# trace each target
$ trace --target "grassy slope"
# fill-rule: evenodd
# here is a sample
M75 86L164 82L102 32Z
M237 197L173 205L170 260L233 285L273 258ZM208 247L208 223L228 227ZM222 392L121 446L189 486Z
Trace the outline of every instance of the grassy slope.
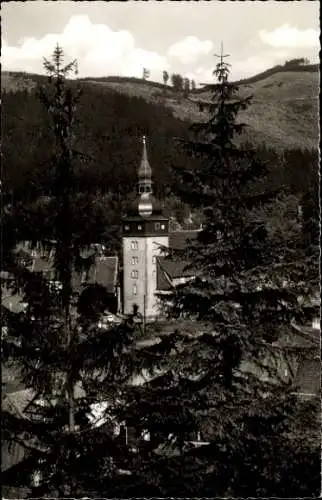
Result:
M245 112L241 113L241 119L249 125L248 138L252 137L257 142L265 141L270 145L277 147L318 147L318 109L319 77L318 73L300 72L279 72L264 79L251 84L240 85L240 96L253 95L253 104ZM206 92L199 97L208 98Z
M267 145L282 149L290 147L318 147L318 110L319 76L318 71L281 71L278 67L274 73L256 77L240 82L240 95L253 95L253 105L241 115L241 120L246 122L249 126L243 138L251 139L257 143L265 142ZM194 121L206 119L206 114L199 110L198 100L207 100L209 93L202 90L191 92L187 98L176 94L171 87L165 87L161 84L132 78L125 78L112 77L108 78L85 79L87 84L133 96L141 97L148 101L170 108L175 116L186 121ZM38 75L22 75L3 73L2 78L2 90L7 91L17 91L26 86L31 89L35 86L34 79L41 80Z
M243 138L251 139L258 143L264 142L279 149L290 147L317 147L318 141L318 102L319 76L317 72L291 72L279 72L261 80L250 84L244 83L240 85L240 92L242 96L253 95L253 104L249 109L240 115L242 121L246 122L249 127ZM205 119L206 115L199 111L198 100L206 100L210 97L208 92L191 93L188 98L178 96L170 89L164 91L149 84L142 82L137 83L125 81L99 81L91 80L92 84L114 89L116 91L135 96L140 96L151 102L157 102L171 108L175 116L183 120L194 121Z

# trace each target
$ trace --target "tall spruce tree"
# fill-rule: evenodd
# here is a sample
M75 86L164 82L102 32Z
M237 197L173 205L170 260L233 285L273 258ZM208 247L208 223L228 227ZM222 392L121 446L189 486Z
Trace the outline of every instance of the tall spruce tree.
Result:
M210 95L208 121L193 125L194 139L184 145L187 152L202 161L202 169L176 170L178 191L182 201L204 210L204 223L196 241L192 241L184 251L171 251L169 259L185 261L186 267L195 278L174 288L166 298L169 316L173 319L184 317L200 325L199 335L193 335L187 331L177 331L151 348L151 354L157 358L166 341L171 347L161 374L148 383L133 389L128 395L127 418L138 428L150 430L151 438L140 450L140 459L137 469L145 479L144 485L153 485L160 496L206 496L265 497L312 496L320 491L320 462L318 421L316 400L307 405L307 411L315 423L303 432L302 403L294 393L294 389L278 368L283 358L275 343L285 332L290 333L291 321L304 322L310 319L300 305L299 296L310 295L318 279L317 263L299 253L301 232L295 220L286 234L272 227L269 212L276 202L283 203L283 194L263 189L266 165L258 160L250 144L238 146L235 139L246 126L237 120L239 112L250 104L251 98L239 99L237 86L228 81L229 67L222 53L214 73L219 82L206 87ZM309 271L314 280L309 283L306 278ZM202 439L194 447L196 436Z
M115 432L116 409L123 404L122 390L126 391L130 379L144 364L135 353L135 329L130 320L103 330L98 327L101 308L91 307L91 314L87 314L79 306L81 290L77 285L79 274L88 271L93 262L93 256L88 254L88 247L91 242L91 222L87 220L88 235L80 227L83 215L80 204L82 200L75 191L75 169L78 158L73 146L73 127L80 95L66 78L76 69L76 62L63 66L63 50L57 45L51 61L45 60L44 65L48 73L48 84L38 93L50 117L53 147L51 184L45 196L38 199L33 210L28 210L21 204L14 205L6 202L3 211L3 268L6 272L7 291L14 295L19 293L26 307L21 313L10 312L6 316L6 334L2 344L2 361L6 367L11 366L19 372L22 384L32 392L32 401L25 413L13 412L5 407L3 413L3 440L10 445L18 445L25 451L22 460L5 471L2 476L3 484L26 487L32 496L96 496L113 495L115 482L122 476L120 471L128 468L133 460L130 447ZM49 275L34 270L20 259L17 253L17 245L26 239L39 248L52 271ZM96 420L104 423L99 426L95 422L95 408L100 410ZM92 216L92 226L97 221ZM91 300L91 293L84 300Z

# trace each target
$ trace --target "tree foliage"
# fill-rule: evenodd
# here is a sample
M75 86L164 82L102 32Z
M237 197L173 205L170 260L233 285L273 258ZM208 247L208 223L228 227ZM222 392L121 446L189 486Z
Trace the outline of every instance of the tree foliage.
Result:
M171 75L171 82L174 89L178 92L182 91L183 89L183 85L184 81L183 77L179 74L174 73L174 74Z
M86 298L77 284L77 274L88 271L93 262L85 253L94 234L90 232L96 218L88 214L88 234L86 239L80 229L83 219L78 217L86 208L75 192L74 174L78 156L74 153L74 121L76 108L79 104L80 95L68 86L67 75L76 68L76 61L64 66L62 49L57 45L51 61L45 60L44 65L48 73L48 83L41 91L39 96L49 116L51 143L51 178L47 185L48 196L37 201L37 205L27 218L22 204L6 204L3 224L6 241L3 251L3 262L8 278L7 284L12 294L19 293L26 306L23 312L6 314L7 335L2 344L2 362L18 371L24 387L32 391L33 399L25 413L3 410L3 440L11 446L18 445L25 451L22 461L5 471L2 478L5 484L27 487L32 495L70 496L105 494L118 478L120 466L126 467L131 458L130 447L116 436L113 415L122 401L122 387L126 390L129 379L141 370L141 362L135 354L135 327L129 320L120 325L99 329L98 320L108 298L102 290L88 286ZM26 239L39 248L44 256L53 263L54 277L34 271L19 259L16 250L17 244ZM95 405L103 405L102 416L105 425L97 428L92 410ZM48 215L48 223L37 227L38 219L43 223Z
M163 79L164 85L167 85L169 78L169 74L165 69L163 72Z
M301 66L302 65L306 65L310 64L310 62L308 58L303 58L296 58L289 60L284 63L285 68Z
M300 432L289 432L295 422L299 423L300 404L272 361L279 356L274 347L276 341L289 330L291 321L304 322L311 319L300 305L298 298L312 293L317 285L318 263L306 256L302 244L301 225L297 219L297 200L291 217L287 216L287 231L272 222L271 214L276 205L290 207L291 199L277 189L268 190L267 164L260 161L252 145L236 146L235 138L246 126L238 121L238 113L251 103L251 97L239 98L237 86L228 81L229 67L222 56L214 72L218 82L207 86L212 98L206 105L209 111L209 119L194 125L195 138L182 143L188 154L202 159L202 169L176 169L178 193L183 201L204 210L204 228L184 252L170 252L170 258L183 260L196 278L172 289L169 316L178 318L183 316L208 325L207 331L196 339L183 342L179 359L174 356L172 373L166 397L162 392L155 399L163 406L177 394L184 406L184 413L172 410L180 420L180 428L201 429L207 432L207 444L190 453L181 448L176 468L186 472L180 486L173 478L171 495L226 496L285 496L285 483L294 495L313 495L319 491L319 448L316 431L311 430L309 441L303 442ZM313 476L304 471L303 464L313 464ZM300 478L293 475L295 469L302 472Z

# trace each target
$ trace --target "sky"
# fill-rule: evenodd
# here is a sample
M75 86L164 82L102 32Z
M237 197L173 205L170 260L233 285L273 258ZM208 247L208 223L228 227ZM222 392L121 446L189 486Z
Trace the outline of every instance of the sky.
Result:
M217 61L214 55L220 53L221 42L231 65L231 79L245 78L293 58L304 57L315 63L319 61L319 2L305 0L285 2L271 0L264 2L201 1L197 2L155 1L102 2L70 1L36 1L21 2L15 1L2 3L2 37L1 60L3 70L43 73L43 57L50 58L57 43L63 47L66 63L77 58L80 77L95 77L116 75L142 77L143 68L149 69L151 80L162 81L162 74L165 69L169 74L178 73L199 83L208 82L213 79L212 73Z

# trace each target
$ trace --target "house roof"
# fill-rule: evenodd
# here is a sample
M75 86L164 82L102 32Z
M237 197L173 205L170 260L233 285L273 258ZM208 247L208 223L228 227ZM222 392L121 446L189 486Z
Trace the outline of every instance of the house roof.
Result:
M34 389L28 388L25 387L22 382L15 386L11 392L6 391L3 398L2 403L2 409L6 411L10 412L24 418L27 408L32 401L36 399L37 394ZM75 384L74 393L76 400L85 396L85 392L80 382Z
M156 258L157 270L157 290L164 291L169 291L172 287L172 281L176 278L186 277L190 277L194 275L193 269L185 269L187 263L182 261L176 260L170 260L165 257L160 256Z
M169 235L169 247L173 249L180 250L185 249L189 241L190 240L194 240L197 238L198 234L200 231L200 229L196 230L185 230L170 232Z
M291 324L291 329L285 331L284 335L279 338L274 344L278 347L285 348L289 348L311 350L318 350L320 346L320 329L307 326L302 326L294 324Z
M192 276L193 272L192 270L185 270L187 263L179 260L170 260L165 257L159 256L157 259L157 290L162 291L169 291L172 287L172 280L176 278ZM200 230L190 230L182 231L169 232L169 248L176 250L181 250L185 249L189 241L196 239Z
M190 276L194 274L194 271L193 271L189 269L186 270L185 268L187 264L186 262L174 260L170 260L165 257L160 256L157 259L162 270L167 273L170 278L173 278L186 276Z
M89 275L88 284L97 283L106 287L109 293L114 293L117 284L118 272L118 256L100 256L95 258L95 264L90 268ZM40 272L45 274L53 272L53 263L52 259L46 259L38 256L33 259L33 263L31 268L35 272ZM76 272L72 278L74 288L79 288L81 285L81 278ZM94 251L83 254L87 256L91 255ZM48 277L52 279L55 277L53 275ZM14 299L10 298L10 302Z
M168 274L166 265L165 267L164 264L164 258L160 257L157 257L156 261L157 279L157 284L156 289L160 291L167 291L171 289L172 287L172 279L171 275Z

